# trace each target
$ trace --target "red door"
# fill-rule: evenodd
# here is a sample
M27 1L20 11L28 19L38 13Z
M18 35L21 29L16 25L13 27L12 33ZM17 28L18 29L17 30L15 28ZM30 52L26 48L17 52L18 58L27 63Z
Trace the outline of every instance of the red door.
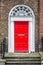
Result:
M14 52L28 52L29 51L28 48L28 21L17 21L15 22L14 23Z

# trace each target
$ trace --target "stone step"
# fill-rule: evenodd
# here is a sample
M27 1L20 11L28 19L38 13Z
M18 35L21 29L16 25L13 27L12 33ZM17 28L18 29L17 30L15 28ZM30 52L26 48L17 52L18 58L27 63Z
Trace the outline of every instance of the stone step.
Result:
M17 58L21 57L25 58L23 57L27 58L26 57L28 58L30 57L33 58L31 57L37 58L35 57L40 57L40 54L38 53L5 53L5 57L10 58L16 58L17 56Z
M28 58L20 59L16 59L12 58L14 59L10 58L12 59L5 59L8 61L39 61L41 59L39 58L30 58L26 59Z
M31 54L27 53L7 53L5 56L6 61L6 65L17 65L15 64L20 65L22 64L23 65L25 64L26 65L40 65L41 61L40 62L41 58L40 60L40 54L38 53L29 53Z
M6 62L6 64L18 64L16 63L21 64L19 63L23 64L21 63L25 64L23 63L30 64L35 64L35 63L40 65L41 61L40 62L40 57L34 57L36 58L32 57L33 58L29 57L30 58L25 57L27 58L10 58L8 59L7 57Z
M9 63L41 63L40 58L36 58L38 57L34 58L26 58L20 59L22 58L16 59L13 58L12 60L12 58L8 59L6 59L6 62Z
M36 60L38 59L33 60L31 59L32 60L24 59L6 59L6 64L27 64L25 65L30 64L31 64L35 65L33 64L40 65L41 61L40 59Z
M15 63L13 64L20 63L26 63L30 64L34 63L38 64L36 63L42 63L39 61L8 61L5 63L13 63L11 64Z
M22 63L18 64L19 63L15 64L10 63L12 64L7 63L9 64L5 64L8 65L42 65L40 63L36 64L37 63L31 64L25 64L27 63L20 64Z

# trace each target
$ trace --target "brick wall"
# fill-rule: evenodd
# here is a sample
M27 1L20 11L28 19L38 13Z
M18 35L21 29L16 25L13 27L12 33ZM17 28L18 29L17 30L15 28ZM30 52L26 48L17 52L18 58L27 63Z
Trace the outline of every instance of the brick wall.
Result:
M38 21L39 23L38 18L38 0L1 0L0 3L1 3L0 8L1 9L0 14L1 15L0 22L0 40L1 42L4 37L8 37L8 15L12 7L14 7L16 5L23 4L28 6L31 7L34 12L35 16L35 37L36 49L37 51L38 38L38 28L39 30Z
M39 24L40 22L39 27L39 35L40 39L39 40L40 42L39 45L40 50L42 46L41 45L41 39L43 35L43 0L40 0L40 20Z

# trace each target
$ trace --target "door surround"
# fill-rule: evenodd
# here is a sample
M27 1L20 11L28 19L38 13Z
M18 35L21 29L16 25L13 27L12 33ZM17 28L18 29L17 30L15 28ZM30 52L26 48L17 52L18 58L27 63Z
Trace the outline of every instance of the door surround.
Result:
M14 26L14 21L28 21L29 22L29 54L30 52L35 52L35 16L33 10L29 7L25 5L17 5L12 8L11 11L9 12L9 15L8 15L8 52L14 52L14 49L13 46L14 44L13 43L14 43L14 38L13 38L14 32L12 30L14 30L13 26ZM20 6L22 8L19 12ZM27 10L24 12L25 9ZM22 9L24 9L23 11ZM19 11L17 12L17 10ZM18 9L17 9L18 8ZM26 8L27 8L27 9ZM20 13L20 14L19 14Z

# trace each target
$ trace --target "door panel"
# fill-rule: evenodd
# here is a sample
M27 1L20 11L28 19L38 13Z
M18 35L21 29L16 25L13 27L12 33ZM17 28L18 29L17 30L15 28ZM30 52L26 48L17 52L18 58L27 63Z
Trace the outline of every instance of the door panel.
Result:
M14 22L14 52L28 52L29 51L28 48L28 44L29 46L28 41L28 21L18 21Z

